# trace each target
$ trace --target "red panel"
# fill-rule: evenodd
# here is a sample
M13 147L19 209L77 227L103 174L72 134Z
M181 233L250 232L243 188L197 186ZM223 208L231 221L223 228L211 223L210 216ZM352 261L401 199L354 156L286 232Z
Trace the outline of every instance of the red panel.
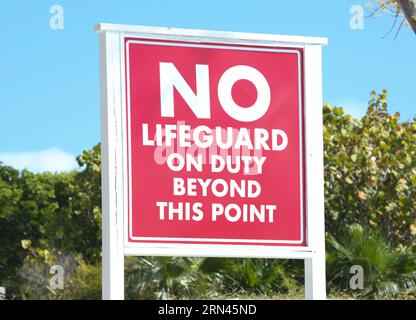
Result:
M161 43L139 42L134 39L126 39L126 68L129 91L126 101L129 112L126 120L132 134L128 138L130 160L128 168L131 184L129 213L129 242L219 243L238 244L284 245L305 246L304 177L302 134L303 123L302 88L302 49L277 49L272 52L253 47L239 50L243 47L185 46L170 42ZM195 170L174 172L164 162L166 151L160 155L161 147L143 145L142 123L148 124L152 139L157 124L186 124L193 128L204 125L213 129L218 127L239 129L243 127L249 129L252 139L255 128L284 130L288 138L288 145L283 151L261 150L261 156L267 157L261 174L252 174L221 172L212 172L208 155L201 173ZM254 122L240 122L229 116L221 106L218 96L218 82L225 71L237 65L245 65L256 69L262 73L268 82L271 94L271 103L264 116ZM196 64L209 65L211 119L198 119L176 89L174 94L175 118L161 117L160 84L160 62L172 62L192 89L196 93ZM208 188L208 196L203 196L197 187L197 196L179 196L173 194L173 178L223 179L227 181L255 180L261 185L261 194L255 198L239 197L215 197ZM211 208L213 203L219 203L225 207L232 203L242 208L246 205L255 205L258 209L267 205L274 205L278 208L273 214L273 222L268 221L269 215L265 214L266 222L254 218L252 222L241 219L231 223L223 214L213 222ZM161 219L159 209L156 205L158 201L178 203L201 203L204 218L200 221L173 219ZM240 80L231 88L234 101L242 107L248 107L256 101L258 93L255 86L249 80ZM142 237L150 237L159 239L139 239ZM251 156L260 154L251 150ZM167 152L178 152L174 149Z

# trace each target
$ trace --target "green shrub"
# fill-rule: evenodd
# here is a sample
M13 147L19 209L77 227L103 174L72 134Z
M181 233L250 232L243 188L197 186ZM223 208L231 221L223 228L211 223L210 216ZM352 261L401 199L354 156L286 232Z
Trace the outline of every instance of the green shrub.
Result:
M340 290L353 292L352 289L347 289L352 276L349 269L353 266L362 266L363 272L364 288L356 293L360 297L371 298L382 297L386 298L393 297L397 297L404 294L409 294L416 293L416 258L414 254L407 249L395 249L390 246L388 242L376 229L368 230L363 229L360 225L355 224L350 226L344 232L340 232L337 237L329 236L327 240L327 250L328 284L334 288Z
M93 299L101 299L101 263L97 263L93 265L87 264L80 255L53 253L46 249L35 248L27 246L28 253L21 268L17 271L20 278L19 293L20 297L24 299L35 300L61 300L74 299L78 300ZM64 272L63 277L63 288L58 288L53 287L50 282L55 273L50 273L52 265L62 267Z
M328 270L331 287L344 290L351 276L345 267L357 262L367 265L367 291L361 292L361 296L371 297L380 296L411 295L413 257L410 252L416 253L416 120L401 122L397 113L392 115L387 112L387 95L385 91L380 94L372 93L367 113L362 119L355 119L344 113L342 108L325 105L323 109L324 131L325 219L327 233L331 235L328 244ZM0 163L0 286L6 286L9 299L27 298L40 299L100 298L101 260L101 153L99 144L77 157L79 169L66 173L32 173L26 170L18 171ZM270 296L287 293L301 286L303 281L303 264L299 261L251 259L140 258L126 258L126 296L131 299L154 298L203 298L236 295L253 295ZM68 264L65 291L48 290L49 266L57 261ZM382 235L376 236L365 230L374 243L354 241L356 248L336 250L353 245L345 234L345 225L360 224L364 230L377 229ZM32 248L43 248L43 253L48 252L52 260L47 262L44 255ZM352 255L347 255L345 250L350 250Z
M204 293L202 288L207 289L204 283L203 275L198 272L201 260L197 258L173 257L131 257L126 259L126 265L126 290L128 299L187 299L200 297Z
M290 262L286 260L264 259L238 259L216 258L205 258L201 266L201 271L216 277L221 280L222 286L218 288L222 295L253 295L272 296L279 293L287 293L298 286L298 282L294 276L299 275L299 268L297 268L296 263Z
M372 91L367 114L360 120L354 119L349 115L345 114L342 108L325 105L323 110L324 130L324 164L325 186L325 217L326 229L330 234L335 235L347 225L357 223L366 228L378 228L383 235L391 241L393 246L406 246L415 249L416 219L416 120L405 122L400 122L398 112L392 115L387 112L387 94L384 90L380 95Z

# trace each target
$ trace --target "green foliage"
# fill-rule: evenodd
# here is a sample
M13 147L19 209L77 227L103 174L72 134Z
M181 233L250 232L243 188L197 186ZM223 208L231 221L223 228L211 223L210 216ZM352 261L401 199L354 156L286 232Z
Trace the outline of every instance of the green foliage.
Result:
M287 261L280 261L265 259L188 258L169 257L131 257L126 260L126 292L129 299L179 299L212 298L218 296L253 296L260 295L266 297L271 297L277 294L287 294L297 288L298 282L293 275L294 268L289 266Z
M338 235L337 239L329 235L327 242L327 255L328 275L329 285L342 289L349 287L349 282L351 278L350 267L357 265L363 268L364 289L357 292L360 297L373 298L378 296L385 297L393 297L403 294L416 292L416 257L408 250L393 249L384 238L376 231L372 230L368 231L363 229L360 225L351 225L346 231Z
M221 280L222 285L219 289L221 294L256 295L272 296L278 293L286 293L293 289L298 285L298 281L294 278L293 274L299 274L296 269L296 265L290 264L286 261L282 261L267 259L236 259L214 258L206 258L201 265L201 271L215 276Z
M75 299L84 300L100 300L102 295L101 284L101 261L94 264L89 264L84 261L80 256L75 257L76 266L73 272L70 276L66 278L65 286L61 293L56 291L55 290L55 295L57 292L60 299L69 300Z
M17 271L22 281L19 287L19 297L24 299L37 300L48 300L52 299L56 300L77 299L83 300L90 299L101 299L101 263L97 263L93 265L87 264L80 255L64 255L51 252L46 249L33 248L29 246L27 249L29 253L24 260L22 267ZM50 284L50 280L53 274L50 273L51 267L55 265L61 266L64 271L63 288L53 288Z
M11 167L0 165L0 284L7 287L8 297L13 298L21 298L20 283L26 282L17 271L23 266L28 252L25 247L29 243L34 249L54 251L59 255L80 255L85 262L93 266L101 262L101 197L100 166L100 146L96 145L92 150L84 152L77 160L81 167L78 171L55 174L49 172L37 174L25 170L19 172Z
M387 113L386 91L379 95L372 93L367 113L360 121L344 114L342 109L337 107L324 106L324 154L325 186L326 231L334 235L343 230L346 225L357 223L367 228L379 228L383 235L391 241L393 246L415 247L416 206L416 140L416 125L412 122L399 123L399 114L391 115Z
M29 214L25 213L18 215L16 209L22 196L22 191L20 187L19 172L11 167L0 165L0 283L4 286L10 286L10 284L15 283L17 278L16 269L21 263L25 256L25 252L20 249L20 241L25 238L27 224L30 219Z
M342 108L325 105L323 109L324 133L325 209L328 244L328 272L333 290L343 291L348 288L349 268L354 264L361 264L368 273L365 291L358 294L368 297L411 294L413 284L416 224L416 121L400 122L398 114L390 115L387 111L386 91L379 94L372 92L367 113L361 120L345 114ZM76 158L80 169L65 173L32 173L26 170L20 172L0 163L0 285L7 287L8 298L55 299L99 299L101 289L101 159L100 144ZM303 283L303 266L301 262L259 259L142 258L126 258L126 292L129 299L229 297L233 295L271 297L278 295L292 296ZM48 288L49 269L52 264L65 264L65 290L59 291ZM346 226L359 224L362 229L350 229Z
M127 268L126 272L127 294L129 298L148 299L172 299L184 297L193 298L198 297L201 291L198 290L202 274L198 273L201 259L196 259L177 257L138 257L128 259L126 264Z

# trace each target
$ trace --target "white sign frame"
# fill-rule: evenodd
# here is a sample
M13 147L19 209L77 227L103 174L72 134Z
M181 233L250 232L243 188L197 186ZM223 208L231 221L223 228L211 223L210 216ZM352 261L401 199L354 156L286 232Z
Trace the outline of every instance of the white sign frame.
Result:
M322 97L322 46L327 44L326 38L228 32L107 24L98 24L95 29L99 33L100 47L101 126L103 232L102 230L103 264L103 299L119 300L124 299L124 256L132 255L139 256L181 256L204 257L235 257L260 258L305 259L305 299L326 299L324 204ZM124 41L125 37L138 37L142 39L184 41L189 42L243 45L254 45L268 47L277 47L302 48L304 52L303 70L305 155L306 201L306 247L243 245L189 244L176 244L172 243L158 244L149 243L138 246L131 246L126 242L127 228L126 218L127 212L127 183L126 174L127 160L125 154L125 120Z

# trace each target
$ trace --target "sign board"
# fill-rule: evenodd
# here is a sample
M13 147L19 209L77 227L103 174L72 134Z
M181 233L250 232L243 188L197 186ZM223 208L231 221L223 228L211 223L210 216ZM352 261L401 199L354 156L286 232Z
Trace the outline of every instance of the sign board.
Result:
M108 298L122 298L123 260L125 255L143 255L292 258L305 259L307 298L324 298L325 292L323 191L321 47L327 39L268 35L249 34L100 24L97 29L100 33L101 46L103 200L103 297Z

